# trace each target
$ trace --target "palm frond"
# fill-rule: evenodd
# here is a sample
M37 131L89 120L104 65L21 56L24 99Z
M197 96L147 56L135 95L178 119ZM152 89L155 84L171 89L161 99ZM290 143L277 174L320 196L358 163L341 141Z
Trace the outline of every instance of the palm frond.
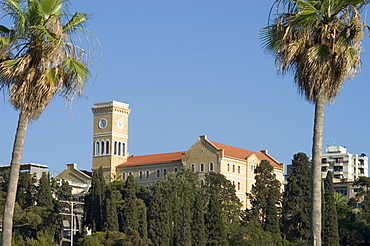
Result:
M68 32L72 29L79 26L83 23L87 21L88 19L86 14L84 13L76 12L73 16L63 27L63 29L67 32Z

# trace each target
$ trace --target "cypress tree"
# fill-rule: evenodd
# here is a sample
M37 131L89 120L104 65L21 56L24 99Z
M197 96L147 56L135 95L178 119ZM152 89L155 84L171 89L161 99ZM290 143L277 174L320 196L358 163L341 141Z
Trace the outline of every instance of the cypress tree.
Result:
M124 198L123 213L123 226L122 231L128 235L129 241L137 245L141 245L142 241L139 234L139 222L137 202L136 191L136 185L133 176L129 175L126 182L125 186L123 200Z
M334 194L333 179L332 175L330 171L328 171L327 176L325 180L325 191L324 200L325 202L324 207L324 211L323 218L324 216L323 237L323 245L328 246L339 246L338 222L336 206L335 205L334 198Z
M192 213L190 203L193 201L189 199L185 199L179 212L178 225L178 235L177 240L175 245L182 246L187 246L191 245L192 240L191 239L191 225Z
M103 231L118 231L119 227L118 226L118 218L117 214L116 201L112 191L110 187L107 187L106 190L105 195L105 199L103 208L103 212L105 215L105 221Z
M207 240L206 233L205 220L204 201L204 197L202 196L200 191L195 192L195 198L193 204L193 209L192 222L191 231L192 245L197 246L203 246L205 245Z
M44 172L41 177L39 181L39 184L37 188L37 193L36 200L37 206L49 208L51 209L53 206L53 200L51 186L50 181L49 174Z
M93 170L92 182L89 194L85 196L85 223L87 227L91 228L93 232L99 231L103 231L105 221L104 220L103 208L105 197L105 182L102 167L98 168L100 169Z
M227 245L227 236L225 227L227 223L225 217L225 213L223 213L221 206L221 202L218 198L216 191L212 191L209 198L205 219L205 223L207 230L207 245L211 246L216 245Z
M251 212L252 216L256 218L260 218L260 222L263 229L274 233L278 233L279 229L278 218L276 206L280 200L280 182L276 180L275 176L273 173L273 168L267 160L262 160L260 164L256 167L255 172L256 173L255 178L256 182L252 186L251 193L248 195L250 199L252 207Z
M31 175L30 173L26 172L21 172L20 174L17 191L16 200L21 207L23 209L24 209L35 204L35 197L36 193L35 180Z
M283 206L281 222L281 229L282 233L286 239L292 242L302 242L309 240L310 234L310 213L311 187L310 183L311 175L309 158L303 153L298 153L293 156L292 165L292 172L290 175L283 194Z
M156 182L153 187L153 191L152 196L150 202L149 210L148 231L148 236L151 241L152 245L157 246L166 246L171 244L171 238L172 240L171 231L171 209L170 205L171 203L168 189L166 189L163 183L168 181L164 181Z

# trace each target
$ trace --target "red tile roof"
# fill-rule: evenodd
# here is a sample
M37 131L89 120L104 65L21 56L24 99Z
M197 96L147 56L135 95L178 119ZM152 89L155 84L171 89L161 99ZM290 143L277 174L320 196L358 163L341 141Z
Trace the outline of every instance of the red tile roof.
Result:
M118 165L118 167L129 166L138 165L142 165L156 163L163 163L177 161L181 161L182 159L182 153L186 153L184 151L180 152L167 153L159 154L147 155L128 157L128 161L122 164Z
M272 166L278 168L282 169L282 165L281 167L278 162L268 155L264 154L260 152L256 152L227 145L218 143L211 141L207 140L211 143L217 148L220 150L224 148L224 152L225 156L228 156L237 158L241 159L245 159L253 154L255 154L259 160L268 160Z

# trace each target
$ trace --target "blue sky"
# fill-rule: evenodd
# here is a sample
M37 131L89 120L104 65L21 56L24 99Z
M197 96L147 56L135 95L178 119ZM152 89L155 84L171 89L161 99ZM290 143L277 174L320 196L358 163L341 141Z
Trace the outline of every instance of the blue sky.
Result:
M94 103L115 100L130 104L131 112L129 126L129 153L135 155L161 153L187 150L202 135L206 134L209 140L255 151L267 149L272 156L280 162L289 163L294 153L304 152L310 155L312 142L313 115L314 107L298 95L291 76L277 76L273 59L262 50L258 38L259 29L267 24L267 16L273 1L218 0L186 1L163 0L149 1L138 0L125 1L74 0L71 9L94 14L87 27L100 39L103 56L98 78L89 80L83 96L67 106L63 98L53 100L40 118L29 126L26 138L22 162L50 165L50 173L55 175L64 170L65 164L76 162L80 169L90 170L92 158L92 118L91 108ZM346 82L335 103L326 108L323 145L338 145L347 146L349 152L370 154L370 107L370 75L369 39L366 35L362 54L363 70L353 81ZM0 165L7 165L10 161L18 114L7 102L4 94L0 103L0 111L3 119L0 123ZM97 61L92 72L96 73Z

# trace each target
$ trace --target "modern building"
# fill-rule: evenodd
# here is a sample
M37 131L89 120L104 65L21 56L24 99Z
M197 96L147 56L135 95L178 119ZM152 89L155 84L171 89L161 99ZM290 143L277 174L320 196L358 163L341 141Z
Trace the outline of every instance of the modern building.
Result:
M93 153L92 170L102 167L106 177L120 177L125 178L132 173L137 183L147 186L166 176L170 172L176 172L185 167L198 172L201 181L205 178L205 174L209 172L217 172L226 176L235 186L237 194L245 207L248 205L246 192L250 192L252 185L255 181L254 176L254 168L263 160L268 160L273 167L277 178L281 183L283 180L283 170L284 164L277 161L268 154L267 150L257 152L248 150L210 141L205 135L201 136L188 150L178 152L138 156L130 156L128 152L128 118L131 111L128 104L115 101L96 103L92 109L94 115L93 148Z
M43 173L49 173L49 166L40 164L30 163L24 163L26 164L21 164L20 168L20 172L27 172L31 174L36 180L39 180L41 177ZM6 170L10 170L10 166L8 165L6 166L0 166L0 178L2 178Z
M343 181L353 181L359 177L368 175L368 157L364 154L359 155L357 154L352 154L348 152L346 147L340 146L329 146L325 148L327 153L322 155L322 167L323 177L327 177L326 176L327 171L331 171L335 179L339 179Z

